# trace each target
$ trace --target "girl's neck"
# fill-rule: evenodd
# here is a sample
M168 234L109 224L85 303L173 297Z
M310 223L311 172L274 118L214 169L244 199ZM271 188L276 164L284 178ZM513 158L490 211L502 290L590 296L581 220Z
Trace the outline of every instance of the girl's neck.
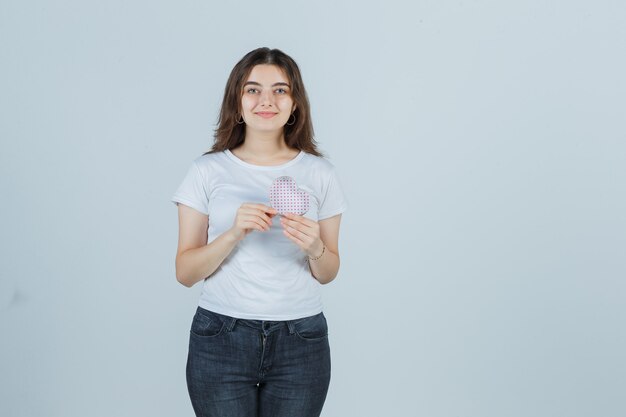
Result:
M281 158L294 152L286 145L283 132L278 133L274 132L246 132L245 138L243 143L237 147L238 153L244 156L252 157L258 160L272 161L272 159Z

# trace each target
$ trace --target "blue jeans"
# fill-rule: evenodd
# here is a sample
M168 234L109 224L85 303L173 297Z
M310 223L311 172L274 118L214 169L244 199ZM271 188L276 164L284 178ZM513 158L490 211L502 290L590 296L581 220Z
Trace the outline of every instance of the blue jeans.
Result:
M188 391L196 417L319 417L325 401L330 381L331 367L327 322L323 313L289 321L266 321L235 318L210 311L198 306L191 325L186 373Z

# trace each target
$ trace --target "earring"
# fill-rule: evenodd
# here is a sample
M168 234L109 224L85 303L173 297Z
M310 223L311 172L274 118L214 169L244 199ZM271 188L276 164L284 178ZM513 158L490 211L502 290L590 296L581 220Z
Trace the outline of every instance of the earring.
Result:
M294 113L292 113L291 116L293 116L294 119L292 123L288 123L287 121L286 125L292 126L291 125L295 124L296 118Z
M237 120L237 124L243 124L244 122L243 116L241 114L241 121Z

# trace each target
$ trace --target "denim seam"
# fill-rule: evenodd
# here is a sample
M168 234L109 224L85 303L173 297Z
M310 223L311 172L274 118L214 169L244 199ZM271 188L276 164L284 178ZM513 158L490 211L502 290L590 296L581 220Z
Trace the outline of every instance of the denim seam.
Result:
M226 327L228 332L231 332L233 329L236 323L237 319L235 318L230 318L228 323Z

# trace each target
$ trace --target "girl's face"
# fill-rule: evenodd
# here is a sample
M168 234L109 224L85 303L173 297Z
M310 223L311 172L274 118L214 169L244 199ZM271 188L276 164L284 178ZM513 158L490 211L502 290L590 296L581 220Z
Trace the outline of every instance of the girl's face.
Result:
M295 108L291 94L291 86L287 78L278 66L266 64L261 64L253 67L247 79L244 83L242 101L243 116L247 129L266 131L282 130Z

